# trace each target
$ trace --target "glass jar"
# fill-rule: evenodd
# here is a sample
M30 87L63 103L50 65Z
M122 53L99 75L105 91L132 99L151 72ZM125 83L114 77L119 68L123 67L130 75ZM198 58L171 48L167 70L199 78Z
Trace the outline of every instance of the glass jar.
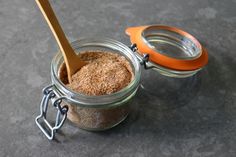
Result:
M144 75L149 75L155 82L147 80L142 82L142 87L150 93L155 94L159 97L157 90L161 90L157 83L165 85L166 88L171 87L161 82L156 82L161 77L157 73L174 79L171 79L172 84L176 84L175 78L181 79L180 89L186 84L184 78L192 76L202 69L208 62L208 55L206 49L200 44L198 40L188 33L180 29L174 27L159 25L131 27L126 29L126 34L130 35L131 47L129 47L117 41L111 39L103 38L84 39L73 42L72 46L77 53L88 51L106 51L120 54L128 60L132 68L134 75L134 79L128 86L117 92L112 94L99 96L90 96L77 93L74 92L65 86L59 78L59 73L63 60L61 53L59 53L53 58L51 66L51 73L52 85L46 87L43 91L44 96L41 102L40 115L36 118L36 122L39 127L47 137L49 139L53 139L56 130L57 130L61 127L68 116L68 119L79 127L83 129L95 131L108 129L118 124L126 118L130 111L130 100L135 94L139 86L141 75L141 64L145 70ZM47 109L50 102L57 108L57 114L55 124L51 125L46 119ZM178 86L173 86L178 90L179 90ZM41 119L45 123L40 123ZM193 80L192 85L195 79L190 79Z
M134 78L129 85L124 88L118 92L107 95L95 96L90 96L77 93L67 88L65 84L59 79L59 74L60 68L64 61L61 53L57 53L53 59L51 65L51 75L52 85L46 87L43 91L44 96L41 103L41 114L36 118L36 122L39 127L48 138L49 139L53 139L56 130L60 128L63 124L67 117L72 122L82 129L95 131L108 129L115 126L121 122L126 118L130 111L130 100L135 94L139 86L140 79L141 75L140 64L138 60L135 55L130 48L123 44L117 41L105 38L101 39L102 38L97 39L93 38L94 39L83 39L73 42L72 46L77 53L83 52L87 50L92 51L103 51L117 53L121 55L126 57L130 64L132 68L134 74ZM50 103L50 98L53 106L57 108L57 113L55 125L53 126L47 121L46 117L48 104ZM40 122L40 118L45 123L47 127Z

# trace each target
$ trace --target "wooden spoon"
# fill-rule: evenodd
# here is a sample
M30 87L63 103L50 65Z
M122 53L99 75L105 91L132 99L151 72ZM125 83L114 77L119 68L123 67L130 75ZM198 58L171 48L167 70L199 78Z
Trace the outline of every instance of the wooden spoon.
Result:
M36 0L36 1L48 24L55 37L58 44L63 55L66 66L68 76L68 80L70 84L72 80L72 75L76 73L80 68L86 64L86 62L82 61L79 57L74 51L67 39L59 23L51 6L48 0Z

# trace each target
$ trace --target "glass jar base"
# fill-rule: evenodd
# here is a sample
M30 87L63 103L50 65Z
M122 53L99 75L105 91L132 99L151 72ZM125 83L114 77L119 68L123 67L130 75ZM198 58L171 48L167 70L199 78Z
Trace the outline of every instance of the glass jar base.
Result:
M130 111L130 109L129 105L122 106L111 108L106 109L102 108L87 108L79 107L75 105L68 104L69 108L68 115L68 119L77 126L82 129L86 130L95 131L99 131L106 130L113 127L117 125L125 119L128 115Z
M129 112L128 114L121 119L121 120L114 124L106 127L104 128L89 128L76 124L74 124L70 119L69 121L75 125L80 129L87 131L95 132L104 131L111 129L117 126L125 120L129 115Z

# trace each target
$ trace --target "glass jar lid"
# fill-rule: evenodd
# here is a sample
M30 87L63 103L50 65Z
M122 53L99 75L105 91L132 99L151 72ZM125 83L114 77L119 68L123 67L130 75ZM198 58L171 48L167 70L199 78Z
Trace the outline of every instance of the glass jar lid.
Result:
M198 40L188 33L180 29L174 27L159 25L151 25L149 26L130 27L126 29L126 33L130 36L131 43L136 44L138 51L139 55L149 54L149 58L150 64L158 69L164 69L171 72L180 73L178 74L187 73L191 73L191 72L195 73L208 63L208 55L206 49L202 47Z

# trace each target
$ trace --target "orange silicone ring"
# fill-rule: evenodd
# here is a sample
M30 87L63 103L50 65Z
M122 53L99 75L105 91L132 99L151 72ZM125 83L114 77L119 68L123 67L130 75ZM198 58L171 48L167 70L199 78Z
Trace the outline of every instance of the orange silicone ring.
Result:
M157 64L170 69L184 71L196 70L206 65L208 61L208 57L207 50L201 46L201 45L198 41L198 40L188 33L184 31L174 27L158 25L152 25L150 26L149 26L130 27L126 29L126 34L130 35L130 39L132 44L136 43L137 44L138 52L141 54L149 54L149 60ZM197 58L196 58L189 60L178 59L169 57L164 55L160 53L158 53L146 44L142 36L143 31L148 28L150 28L151 27L155 27L155 29L167 30L170 31L175 32L190 39L199 47L201 51L201 55Z

